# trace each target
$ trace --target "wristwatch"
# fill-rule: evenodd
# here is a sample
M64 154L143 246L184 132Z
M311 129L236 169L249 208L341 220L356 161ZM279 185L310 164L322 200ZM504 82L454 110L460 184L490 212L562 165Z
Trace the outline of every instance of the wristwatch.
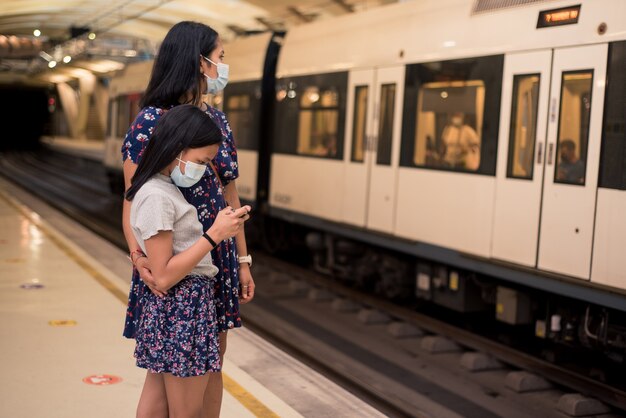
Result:
M239 264L246 263L250 266L252 266L252 256L249 254L245 256L239 256L238 258L238 262Z

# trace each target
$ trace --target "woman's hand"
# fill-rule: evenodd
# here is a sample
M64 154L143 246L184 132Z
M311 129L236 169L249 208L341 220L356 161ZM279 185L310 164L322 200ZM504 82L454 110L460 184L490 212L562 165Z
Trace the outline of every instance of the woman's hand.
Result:
M152 275L149 265L148 258L143 256L138 258L135 262L135 266L140 276L142 281L148 286L152 293L159 297L163 297L167 294L156 289L157 285L155 280Z
M239 280L241 289L240 290L240 304L245 304L251 301L254 297L255 288L255 284L251 274L250 266L246 263L239 264Z
M247 205L235 210L229 206L219 212L213 224L206 233L218 243L224 240L235 236L239 232L244 223L249 217L248 213L252 208Z

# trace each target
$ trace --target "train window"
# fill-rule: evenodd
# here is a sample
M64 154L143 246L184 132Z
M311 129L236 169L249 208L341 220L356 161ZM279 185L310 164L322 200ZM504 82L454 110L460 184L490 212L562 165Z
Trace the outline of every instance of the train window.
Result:
M129 128L131 120L129 120L129 104L125 96L120 96L116 99L117 103L117 124L116 135L119 137L124 137Z
M483 82L478 80L459 82L437 82L424 84L420 90L418 101L418 127L415 138L414 163L418 166L474 171L478 170L480 163L480 154L483 107L485 90Z
M233 137L237 148L247 150L258 150L260 100L261 96L261 87L259 81L247 81L229 84L229 88L225 90L223 96L215 96L215 100L220 99L225 113L233 133Z
M377 154L377 164L382 165L390 165L391 161L391 152L393 133L393 126L395 107L395 100L396 84L384 84L381 87L378 137Z
M624 116L626 112L626 75L626 41L609 43L609 54L607 72L607 87L605 93L604 111L599 186L605 188L626 190L626 120Z
M537 118L540 78L540 74L531 74L529 75L515 75L513 82L513 91L509 138L507 178L533 179L534 155L537 124Z
M555 183L561 183L579 185L584 185L585 181L588 139L591 108L591 92L593 81L593 69L584 71L564 72L562 75L558 138L556 157L557 161L555 173Z
M274 146L275 152L323 158L339 159L343 158L343 129L345 122L345 100L347 84L347 73L324 74L289 78L277 81Z
M338 92L332 89L321 90L317 87L307 87L304 91L300 99L300 107L298 128L298 144L297 153L301 155L309 155L323 157L335 158L337 154L338 100Z
M137 93L135 94L131 94L117 97L117 136L121 138L125 136L131 123L136 117L140 110L139 105L142 95Z
M237 95L229 96L225 104L225 108L229 123L231 127L237 148L244 149L255 149L256 145L254 140L256 137L253 115L250 106L250 95Z
M227 101L227 109L231 110L249 110L250 106L250 96L245 94L230 96Z
M403 166L494 175L495 169L503 61L502 55L439 62L407 65L403 118L401 164Z
M366 141L368 93L368 86L356 86L354 96L354 109L352 133L352 162L363 162L364 158L364 151L367 144Z

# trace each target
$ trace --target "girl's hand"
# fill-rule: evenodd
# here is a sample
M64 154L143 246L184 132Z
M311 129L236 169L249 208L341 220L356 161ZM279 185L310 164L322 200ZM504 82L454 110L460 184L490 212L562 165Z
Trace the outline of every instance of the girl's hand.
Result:
M138 258L135 262L135 266L140 275L142 281L148 286L152 293L159 297L163 297L167 294L156 289L156 282L153 277L149 265L148 258L143 256Z
M244 223L249 217L248 213L252 208L247 205L235 210L229 206L219 212L213 224L206 233L217 242L233 237L240 231Z

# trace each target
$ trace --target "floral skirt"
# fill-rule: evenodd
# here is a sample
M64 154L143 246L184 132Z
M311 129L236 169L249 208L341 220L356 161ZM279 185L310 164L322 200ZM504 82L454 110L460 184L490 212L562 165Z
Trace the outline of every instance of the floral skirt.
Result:
M212 258L219 271L211 283L215 302L219 331L222 332L242 326L239 310L239 292L238 265L235 242L232 238L220 242L217 248L212 251ZM137 270L133 269L129 294L123 334L127 338L136 338L137 331L143 308L142 301L146 294L151 294L150 289L143 283Z
M170 373L178 377L200 376L210 372L219 372L221 368L219 354L219 345L218 326L214 298L214 279L198 275L190 275L183 279L162 298L156 296L149 291L142 293L140 303L142 307L135 338L136 342L135 355L137 366L156 373Z

